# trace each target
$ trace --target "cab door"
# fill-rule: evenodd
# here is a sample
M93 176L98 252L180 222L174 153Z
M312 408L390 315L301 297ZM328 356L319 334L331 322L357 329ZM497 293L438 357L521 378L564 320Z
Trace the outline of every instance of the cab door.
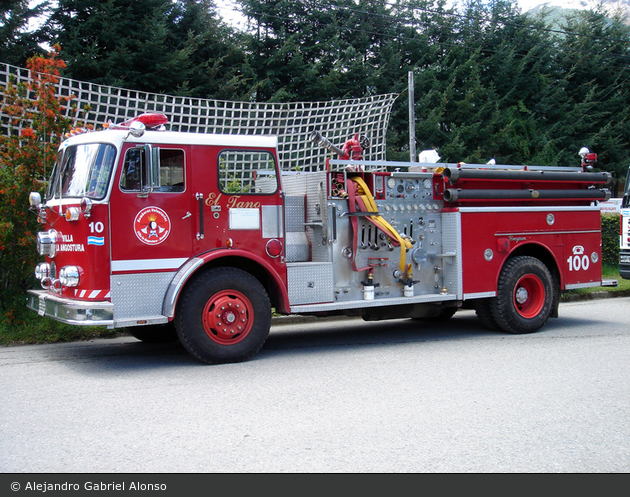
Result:
M226 248L246 251L254 257L260 257L265 264L278 267L276 271L282 272L281 265L283 258L281 253L277 251L270 256L267 249L267 244L270 240L283 239L282 201L277 170L277 163L274 151L246 147L199 147L198 153L204 156L196 161L207 166L195 168L193 181L196 198L201 199L197 207L199 219L198 225L204 238L193 242L198 251Z
M111 229L112 272L150 272L175 271L185 263L191 255L192 245L192 203L189 190L189 146L175 145L161 145L157 147L130 144L123 148L119 172L112 190L110 207Z

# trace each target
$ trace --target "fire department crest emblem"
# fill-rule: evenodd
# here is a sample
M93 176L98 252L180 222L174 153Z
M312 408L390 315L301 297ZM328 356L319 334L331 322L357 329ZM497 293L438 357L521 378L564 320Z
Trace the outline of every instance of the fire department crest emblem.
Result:
M171 223L170 219L165 211L157 207L152 206L144 208L137 214L134 220L134 230L137 237L140 241L148 245L157 245L166 240L170 233L171 229Z

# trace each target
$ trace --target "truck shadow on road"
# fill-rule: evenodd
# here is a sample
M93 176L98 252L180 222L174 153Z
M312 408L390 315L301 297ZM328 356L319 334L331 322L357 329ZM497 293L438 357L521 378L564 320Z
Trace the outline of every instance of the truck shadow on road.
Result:
M331 346L364 345L389 345L410 342L421 342L491 335L495 334L483 328L474 315L465 316L459 314L449 320L440 322L406 319L400 319L380 321L364 321L360 318L344 319L319 323L314 321L306 325L277 326L272 329L265 346L267 350L277 350L315 348Z
M512 335L485 329L472 311L461 311L448 321L438 322L406 319L366 322L359 318L332 320L310 320L300 323L273 326L267 341L261 350L251 361L262 361L298 355L325 354L349 348L376 347L443 341L524 337L562 335L585 324L593 325L593 321L570 318L550 319L543 329L537 333L529 335ZM39 360L49 360L82 365L91 373L112 370L140 370L154 368L167 368L187 366L207 366L189 355L179 342L156 344L143 343L131 337L122 338L53 346L47 346L41 350Z
M592 325L598 321L563 317L556 319L550 319L540 331L531 334L517 335L485 329L473 311L461 311L447 321L415 320L405 319L371 322L364 321L359 318L342 320L319 324L313 322L308 325L297 325L273 328L264 347L259 354L264 359L268 357L285 355L289 351L302 354L326 352L339 347L362 346L387 346L411 343L482 339L513 339L535 337L563 336L572 331L586 325Z

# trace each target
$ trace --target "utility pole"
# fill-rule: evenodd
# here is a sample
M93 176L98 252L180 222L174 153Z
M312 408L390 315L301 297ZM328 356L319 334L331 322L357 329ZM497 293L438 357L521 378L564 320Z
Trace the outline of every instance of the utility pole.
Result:
M415 108L414 85L414 80L413 71L409 71L408 75L409 83L408 81L409 90L408 88L409 96L409 138L410 160L412 162L417 162L416 151L415 124Z

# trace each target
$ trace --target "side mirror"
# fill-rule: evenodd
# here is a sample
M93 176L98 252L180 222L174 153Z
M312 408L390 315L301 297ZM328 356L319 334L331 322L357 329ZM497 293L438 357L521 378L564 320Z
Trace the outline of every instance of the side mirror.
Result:
M36 192L31 192L29 196L29 205L32 207L37 209L41 204L42 202L40 193Z

